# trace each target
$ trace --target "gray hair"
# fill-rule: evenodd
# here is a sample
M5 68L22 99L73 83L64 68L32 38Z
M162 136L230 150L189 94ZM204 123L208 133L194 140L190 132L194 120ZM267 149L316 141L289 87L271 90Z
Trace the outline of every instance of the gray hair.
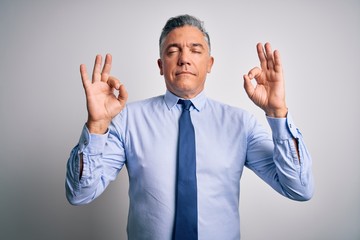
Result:
M162 30L159 41L159 45L160 53L161 54L163 46L164 41L168 34L173 30L177 28L182 27L186 25L188 26L192 26L198 28L203 34L206 42L207 42L209 49L209 54L211 49L210 40L209 34L206 31L204 27L204 23L198 19L192 16L188 15L181 15L179 16L170 18L166 23L163 29Z

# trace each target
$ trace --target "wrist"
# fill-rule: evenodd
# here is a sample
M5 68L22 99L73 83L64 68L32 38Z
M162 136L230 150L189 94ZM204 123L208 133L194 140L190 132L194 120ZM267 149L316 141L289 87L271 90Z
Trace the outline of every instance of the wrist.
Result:
M289 108L283 108L279 109L271 110L266 111L266 115L269 117L276 118L285 118L287 117L288 109Z
M94 134L105 134L107 132L109 124L111 124L107 121L94 121L88 120L86 124L87 127L89 131L89 133Z

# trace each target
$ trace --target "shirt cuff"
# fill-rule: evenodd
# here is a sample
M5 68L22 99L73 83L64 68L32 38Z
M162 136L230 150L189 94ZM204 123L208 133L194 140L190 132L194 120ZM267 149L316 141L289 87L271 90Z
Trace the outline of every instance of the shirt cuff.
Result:
M91 134L85 124L82 131L79 141L79 152L91 155L94 155L102 153L108 137L109 130L104 134Z
M291 116L289 112L286 118L276 118L268 117L267 115L267 120L269 124L272 131L273 137L276 139L282 139L299 138L299 131L295 125Z

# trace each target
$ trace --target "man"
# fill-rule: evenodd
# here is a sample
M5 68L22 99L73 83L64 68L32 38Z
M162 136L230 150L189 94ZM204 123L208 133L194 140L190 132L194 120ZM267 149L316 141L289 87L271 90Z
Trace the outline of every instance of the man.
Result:
M257 44L257 50L261 67L255 67L243 76L245 90L252 101L265 111L272 133L272 139L248 112L210 99L205 96L204 87L207 74L210 73L214 60L210 53L210 39L201 22L192 16L182 15L168 20L160 37L160 58L158 62L160 73L164 77L167 90L165 95L127 104L127 93L124 86L114 77L110 75L112 56L107 54L103 68L101 56L96 57L91 83L84 65L79 66L87 100L88 118L78 144L72 151L67 165L66 192L69 202L76 205L89 203L101 194L110 182L114 180L125 163L129 176L129 194L130 202L127 231L130 239L240 239L239 203L240 180L244 165L247 166L279 193L291 199L302 201L310 199L313 192L313 184L311 168L311 160L300 133L290 118L285 100L284 82L279 52L272 52L270 44ZM194 140L181 140L181 119L186 111L188 120L192 125L192 133L187 132L184 137L194 136ZM184 173L181 169L182 161L178 160L183 152L189 155L194 150L194 160L189 161ZM195 185L186 185L185 190L180 190L179 178L188 177L195 180ZM186 192L194 186L195 192L191 197L183 197L182 192ZM181 151L183 141L195 143L191 147ZM191 100L190 106L182 108L183 100ZM255 87L251 82L252 78L257 81ZM118 96L113 94L114 89L118 90ZM189 205L193 211L188 211Z

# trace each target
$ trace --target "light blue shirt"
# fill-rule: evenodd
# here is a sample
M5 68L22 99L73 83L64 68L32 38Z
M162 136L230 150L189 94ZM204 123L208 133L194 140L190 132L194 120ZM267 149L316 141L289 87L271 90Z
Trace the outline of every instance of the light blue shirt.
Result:
M294 200L304 201L311 198L313 191L313 183L311 169L311 159L299 131L288 114L287 118L267 118L272 131L272 137L260 125L252 115L245 111L207 98L203 92L192 100L194 106L190 109L196 137L197 184L198 192L198 229L199 239L240 239L239 195L240 189L240 180L244 166L248 167L279 193ZM178 136L178 122L182 109L177 102L179 98L168 91L164 95L128 104L124 110L114 118L106 134L102 135L91 134L84 128L78 144L72 151L67 165L66 186L66 194L69 202L76 205L89 203L101 194L111 181L115 179L122 167L126 165L129 176L129 195L130 201L127 230L129 239L142 240L140 239L171 240L174 220L177 142ZM79 181L79 153L83 153L83 171ZM300 158L298 159L293 138L297 139Z

